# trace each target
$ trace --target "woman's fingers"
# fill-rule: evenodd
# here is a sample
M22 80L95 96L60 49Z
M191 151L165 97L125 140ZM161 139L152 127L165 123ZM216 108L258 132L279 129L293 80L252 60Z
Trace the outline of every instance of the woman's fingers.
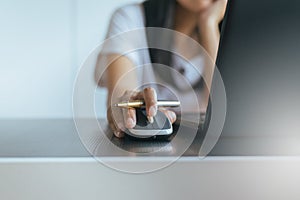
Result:
M213 4L211 9L212 9L211 13L212 11L216 17L218 23L220 23L220 22L224 17L226 9L227 1L228 0L216 0Z
M120 138L124 137L124 132L120 129L113 123L109 123L109 125L113 132L116 137Z
M217 24L223 19L225 13L227 2L227 0L215 0L210 6L198 14L200 14L199 22L201 26L201 23L205 23L209 21L206 20L208 20Z
M107 117L109 125L113 132L115 136L120 138L124 136L124 133L123 133L121 125L119 123L119 127L113 117L113 113L111 107L109 107L107 111Z
M229 1L225 0L219 0L215 3L217 4L219 16L218 17L219 21L221 21L224 17L226 9L227 3Z
M148 116L148 121L151 123L153 123L153 117L156 115L157 111L157 96L156 92L154 88L148 87L143 90L143 95L146 106L146 112Z
M136 113L134 108L129 108L125 109L121 109L123 110L123 116L125 127L129 129L133 128L136 124Z
M135 127L136 123L136 110L133 108L127 108L119 109L118 107L118 111L114 110L114 114L110 106L107 114L109 122L109 124L114 133L117 137L123 137L124 135L125 128L126 128L130 129ZM121 101L140 100L144 99L146 106L146 110L149 122L153 124L153 117L156 115L157 111L157 96L156 92L153 88L150 87L146 88L141 92L133 91L126 91L120 99ZM174 115L171 113L166 113L170 116L170 121L174 121L173 120ZM117 120L120 118L121 116L121 120ZM176 115L175 118L176 120Z
M136 124L136 113L134 108L122 108L123 122L125 126L125 127L129 129L134 127ZM136 91L126 91L122 97L121 96L121 101L126 101L135 100L139 95L140 97L140 92Z
M172 124L176 121L176 116L175 112L168 110L164 108L159 108L160 111L163 112L170 121Z

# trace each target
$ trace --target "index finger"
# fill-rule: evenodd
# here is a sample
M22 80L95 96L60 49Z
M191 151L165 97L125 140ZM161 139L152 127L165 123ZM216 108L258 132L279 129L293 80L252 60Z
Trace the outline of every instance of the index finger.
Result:
M155 89L151 87L148 87L143 90L143 93L144 99L146 106L146 112L148 116L148 117L152 118L152 122L153 121L153 117L156 115L157 111L157 95ZM148 121L150 121L151 119Z

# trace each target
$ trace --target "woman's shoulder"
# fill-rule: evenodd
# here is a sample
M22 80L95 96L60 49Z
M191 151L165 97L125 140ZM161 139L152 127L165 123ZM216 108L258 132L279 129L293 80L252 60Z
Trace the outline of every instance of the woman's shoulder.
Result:
M144 24L144 12L143 5L140 3L135 3L131 4L128 4L124 6L117 8L114 12L112 18L115 20L126 20L128 24L128 22L134 22L140 24Z
M127 13L136 12L140 12L142 10L143 6L141 3L130 3L132 4L127 4L117 8L117 9L114 11L118 13L119 12Z

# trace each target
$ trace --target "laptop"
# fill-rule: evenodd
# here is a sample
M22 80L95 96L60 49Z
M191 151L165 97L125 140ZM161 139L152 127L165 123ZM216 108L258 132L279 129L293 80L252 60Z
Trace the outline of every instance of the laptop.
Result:
M279 0L250 1L246 0L230 1L228 3L221 35L219 50L216 64L222 77L226 93L227 104L226 118L220 139L210 155L230 155L234 154L241 155L300 155L300 50L300 11L300 2L296 0L285 1Z

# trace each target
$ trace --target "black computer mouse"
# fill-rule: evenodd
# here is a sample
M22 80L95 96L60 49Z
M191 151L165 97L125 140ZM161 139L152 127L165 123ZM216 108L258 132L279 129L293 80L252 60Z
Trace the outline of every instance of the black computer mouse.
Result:
M173 130L172 125L170 121L162 111L157 110L157 114L154 116L154 120L152 124L148 121L147 114L145 109L139 109L141 108L137 109L136 110L136 126L133 128L127 130L126 133L131 136L138 138L147 138L155 136L168 136L172 134Z

